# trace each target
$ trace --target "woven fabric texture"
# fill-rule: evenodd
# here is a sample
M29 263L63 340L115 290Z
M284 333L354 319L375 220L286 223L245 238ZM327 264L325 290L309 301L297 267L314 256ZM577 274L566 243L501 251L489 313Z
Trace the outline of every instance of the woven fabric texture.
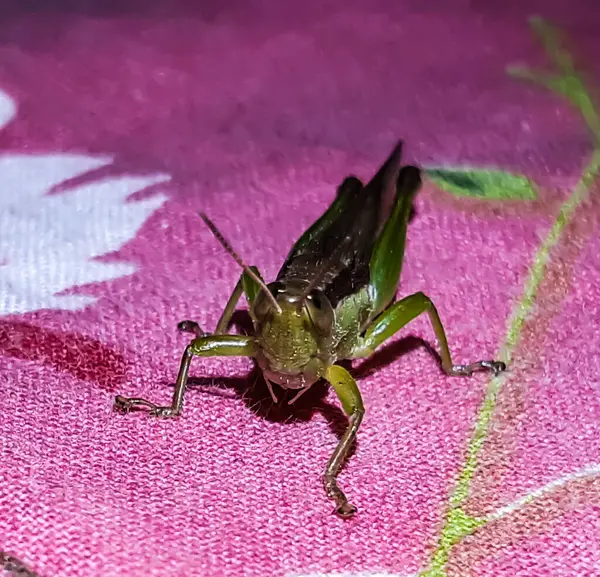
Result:
M600 576L600 306L600 204L594 179L600 160L581 114L556 94L506 75L508 64L550 65L526 20L538 12L570 36L569 49L591 82L600 79L600 13L596 2L399 0L186 2L181 1L64 2L3 3L0 13L0 547L45 577L230 577L416 577ZM440 188L427 178L415 203L399 296L422 290L434 301L445 325L455 363L510 354L509 371L501 379L445 377L423 343L437 344L426 317L418 318L372 359L353 363L367 410L354 453L339 478L359 513L349 522L335 517L320 476L346 422L334 392L319 384L291 407L273 402L249 359L194 359L183 415L176 420L156 420L143 413L123 415L111 410L116 393L168 403L187 337L175 331L179 320L190 318L212 331L240 272L198 217L199 210L209 214L244 259L272 281L293 242L325 209L345 175L369 178L399 138L405 140L405 161L425 166L492 168L526 176L536 183L536 199L469 198Z

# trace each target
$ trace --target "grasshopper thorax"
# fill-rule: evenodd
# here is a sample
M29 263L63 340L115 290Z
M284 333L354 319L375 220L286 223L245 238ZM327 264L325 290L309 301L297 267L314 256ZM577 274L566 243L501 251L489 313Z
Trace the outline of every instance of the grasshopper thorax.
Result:
M259 351L256 358L266 378L284 388L301 389L310 386L320 378L330 363L332 337L335 320L335 314L330 302L322 291L314 289L307 294L308 281L297 279L271 282L267 287L281 308L279 312L263 290L259 292L251 309Z

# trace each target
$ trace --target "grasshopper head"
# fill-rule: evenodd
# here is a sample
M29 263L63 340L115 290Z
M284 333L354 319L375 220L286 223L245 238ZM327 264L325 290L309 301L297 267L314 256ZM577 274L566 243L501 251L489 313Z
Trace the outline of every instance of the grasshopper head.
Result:
M256 297L252 309L256 333L260 346L260 352L257 356L257 360L266 378L284 388L299 389L309 387L321 377L328 366L330 345L334 323L334 311L327 297L319 290L312 290L305 298L303 294L308 285L307 281L296 280L281 282L277 281L269 284L268 289L275 298L281 310L277 310L269 298L261 291Z

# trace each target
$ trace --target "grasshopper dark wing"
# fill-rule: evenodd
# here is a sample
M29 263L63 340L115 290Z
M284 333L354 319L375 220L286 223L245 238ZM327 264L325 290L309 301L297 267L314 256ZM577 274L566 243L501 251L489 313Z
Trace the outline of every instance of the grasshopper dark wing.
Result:
M322 277L314 287L323 291L334 307L344 298L358 291L369 283L369 264L374 245L382 224L387 218L395 190L395 183L400 167L402 142L399 142L385 162L367 185L363 186L359 179L351 176L346 178L339 188L336 198L329 208L302 236L292 248L276 280L306 279L310 282L318 275Z

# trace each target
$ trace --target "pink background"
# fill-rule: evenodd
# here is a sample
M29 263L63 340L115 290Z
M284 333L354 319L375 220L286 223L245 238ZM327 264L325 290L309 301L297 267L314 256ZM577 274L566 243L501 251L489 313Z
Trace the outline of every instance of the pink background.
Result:
M427 566L487 381L485 376L463 379L445 378L427 352L402 341L358 370L367 412L355 453L339 479L360 512L350 523L337 519L322 491L320 476L343 420L334 395L319 386L293 408L273 407L263 383L253 385L252 364L246 359L195 359L192 370L201 385L189 390L182 419L158 422L142 414L122 416L110 410L116 392L168 402L186 338L174 330L179 319L194 318L211 331L240 273L196 215L202 209L214 219L244 258L272 280L292 242L325 208L342 178L351 172L368 179L398 138L406 139L406 160L426 164L493 166L524 172L543 184L540 201L520 206L461 201L425 186L417 201L417 215L411 224L401 293L425 290L440 310L457 363L495 355L534 253L591 150L580 119L553 96L507 78L503 69L514 61L542 62L543 53L531 37L525 18L539 11L569 32L583 67L599 78L600 14L594 2L346 1L286 3L259 0L224 3L165 2L89 3L0 9L0 87L18 103L17 118L0 133L1 153L114 155L115 163L100 175L167 173L172 182L158 187L167 198L130 242L103 260L135 264L135 274L71 290L99 299L81 311L42 310L0 318L0 545L49 576L186 575L284 575L334 572L414 574ZM552 481L600 461L598 373L600 273L597 201L578 212L553 262L529 336L517 352L508 387L499 400L500 413L473 485L472 512L489 513ZM489 526L460 545L448 566L449 575L495 575L600 575L600 501L597 482L592 477L548 497L542 506ZM419 319L400 335L434 340L426 319Z

